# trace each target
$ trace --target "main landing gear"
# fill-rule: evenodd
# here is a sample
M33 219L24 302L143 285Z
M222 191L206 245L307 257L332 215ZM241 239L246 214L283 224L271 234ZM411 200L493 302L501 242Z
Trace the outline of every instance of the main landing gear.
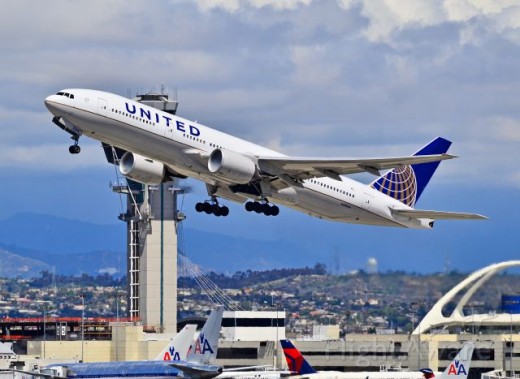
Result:
M213 214L218 217L223 216L228 216L229 212L229 208L226 206L220 206L217 201L216 198L212 198L210 201L206 201L202 203L200 202L196 204L195 208L197 212L203 212L207 214Z
M80 146L78 145L79 137L78 135L73 135L72 139L74 140L74 144L69 147L69 153L72 154L79 154L81 150Z
M257 213L262 213L267 216L276 216L279 214L279 210L278 206L274 205L271 205L267 202L248 201L247 203L246 201L245 207L246 211L251 212L253 211Z

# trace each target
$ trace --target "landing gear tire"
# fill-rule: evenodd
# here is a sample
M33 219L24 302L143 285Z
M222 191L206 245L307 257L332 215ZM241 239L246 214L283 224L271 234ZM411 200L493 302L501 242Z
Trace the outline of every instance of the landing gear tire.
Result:
M222 206L220 209L221 215L225 217L229 215L229 208L226 206Z
M262 203L255 201L254 202L248 201L250 202L246 202L245 207L246 211L251 212L262 213L267 216L277 216L279 213L279 207L275 205L271 205L268 203Z
M69 148L69 153L72 154L79 154L81 150L80 146L76 144L75 145L71 145Z
M195 210L200 213L203 212L207 214L212 214L218 217L222 216L225 217L229 215L229 208L225 206L221 206L217 203L211 203L207 201L201 203L200 202L195 205Z

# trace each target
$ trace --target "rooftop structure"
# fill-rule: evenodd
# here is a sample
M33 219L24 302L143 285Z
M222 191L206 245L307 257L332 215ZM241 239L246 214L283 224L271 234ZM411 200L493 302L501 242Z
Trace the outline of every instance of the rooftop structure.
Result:
M414 335L419 335L433 330L444 329L456 326L478 325L480 327L490 327L508 329L513 330L514 325L517 329L520 325L520 314L509 313L477 314L465 315L463 309L475 292L485 284L491 277L504 270L513 267L520 267L520 260L516 260L493 264L477 271L472 274L449 291L435 304L422 320L413 332ZM445 316L442 311L448 303L454 301L455 297L464 291L466 291L462 296L450 316Z

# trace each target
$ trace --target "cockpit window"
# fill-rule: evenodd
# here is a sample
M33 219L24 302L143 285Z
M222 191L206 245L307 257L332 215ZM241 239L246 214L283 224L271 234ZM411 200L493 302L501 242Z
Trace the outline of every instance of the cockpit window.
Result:
M74 99L74 95L70 93L60 92L58 92L57 95L64 96L65 96L71 99Z

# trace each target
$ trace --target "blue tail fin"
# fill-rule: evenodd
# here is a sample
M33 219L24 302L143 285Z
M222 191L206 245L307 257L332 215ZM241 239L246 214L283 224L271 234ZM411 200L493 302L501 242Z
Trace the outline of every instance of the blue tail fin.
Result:
M413 208L438 167L440 162L432 162L430 163L416 164L414 165L397 167L371 183L371 187L387 195L396 199ZM414 156L423 155L443 154L447 152L451 144L451 142L441 137L438 137L414 154Z
M303 375L312 373L316 373L316 371L305 359L297 348L292 344L290 340L286 339L280 341L288 365L289 371L296 373L298 375Z

